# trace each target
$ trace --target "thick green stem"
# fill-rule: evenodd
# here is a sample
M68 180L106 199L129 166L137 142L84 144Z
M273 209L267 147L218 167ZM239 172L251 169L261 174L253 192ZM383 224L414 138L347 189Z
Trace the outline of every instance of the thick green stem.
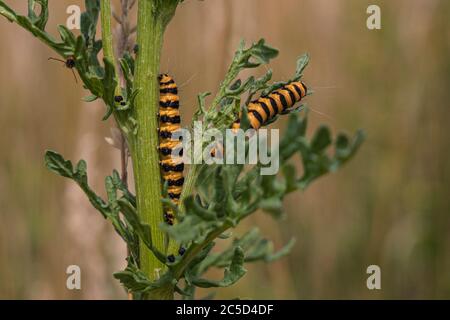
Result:
M179 0L139 0L138 7L138 17L137 42L139 49L136 62L135 87L139 91L134 112L134 116L138 125L138 130L131 147L137 198L138 211L143 222L150 226L152 234L153 245L160 251L165 252L165 236L159 227L163 220L163 215L159 159L159 155L157 150L158 140L157 128L158 124L157 118L159 95L157 76L159 72L160 56L165 27L172 17ZM142 270L147 274L150 279L156 279L159 270L164 270L165 266L143 245L141 245L140 261Z
M159 251L164 251L164 235L158 226L163 222L163 213L161 199L161 187L159 163L157 125L158 102L159 98L157 76L159 72L160 55L164 28L163 24L159 16L155 14L153 0L139 0L138 9L138 20L137 41L139 48L136 64L135 87L139 92L136 101L136 108L134 112L138 125L138 130L131 148L135 181L138 211L143 222L149 224L151 228L153 244ZM151 279L155 279L158 269L164 269L164 265L143 245L141 245L141 268Z
M160 56L165 26L169 22L175 11L178 0L139 0L138 7L138 17L137 42L139 50L137 55L134 87L138 92L134 109L132 112L137 124L137 133L128 135L128 140L133 164L138 213L144 223L150 225L153 245L160 252L165 252L165 236L159 227L163 220L163 215L159 159L159 154L157 150L158 140L157 128L158 124L157 118L159 95L157 76L159 72ZM156 280L159 275L163 273L166 266L157 259L145 245L141 242L140 251L140 268L151 280ZM110 21L111 17L109 0L102 0L101 4L103 33L104 55L114 63L111 28ZM156 299L165 299L173 297L173 288L166 288L150 294L149 298Z

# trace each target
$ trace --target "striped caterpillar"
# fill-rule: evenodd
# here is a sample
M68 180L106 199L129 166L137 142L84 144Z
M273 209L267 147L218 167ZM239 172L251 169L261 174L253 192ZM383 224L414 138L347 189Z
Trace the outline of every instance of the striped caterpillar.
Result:
M285 85L282 87L268 94L250 102L248 105L248 117L251 127L256 130L258 129L279 114L286 114L293 110L292 107L303 98L307 95L307 88L301 81L296 81ZM240 129L240 116L232 125L232 129Z
M266 124L276 116L279 114L286 114L294 110L293 106L307 95L307 87L303 82L295 81L285 85L282 87L268 94L250 102L248 105L248 111L247 115L252 129L257 130ZM231 129L236 132L240 128L241 114L240 114L238 119L232 123ZM223 145L219 144L217 148L211 151L211 156L216 157L216 150L223 157Z
M159 136L159 143L160 163L162 179L168 184L168 194L174 204L178 204L179 202L184 182L184 178L183 174L184 168L184 164L182 161L182 148L178 156L172 156L172 151L179 149L180 141L172 139L172 134L180 128L179 99L177 86L173 78L166 74L163 74L158 76L160 93L159 106L159 126L158 130ZM175 215L172 209L167 209L164 214L164 219L167 224L172 225L174 224Z

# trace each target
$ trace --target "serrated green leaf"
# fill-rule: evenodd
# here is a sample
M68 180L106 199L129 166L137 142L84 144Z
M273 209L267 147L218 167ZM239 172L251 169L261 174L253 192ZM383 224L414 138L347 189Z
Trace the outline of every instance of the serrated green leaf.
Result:
M215 213L208 210L204 208L196 201L194 197L190 196L185 201L185 203L186 211L190 213L190 214L194 214L203 220L208 221L213 221L217 219Z
M310 58L308 54L306 53L305 53L298 58L297 63L296 72L294 80L297 81L300 79L303 74L304 69L305 69L309 62Z
M360 147L365 139L365 135L363 131L359 130L356 134L351 143L349 142L349 138L342 134L338 135L335 145L335 154L330 167L330 171L336 171L341 166L349 160L350 160Z
M76 169L73 176L76 181L80 183L79 184L83 185L87 185L88 181L87 180L87 165L86 161L82 160L81 160L77 163L76 168Z
M277 218L281 217L284 212L282 202L280 198L276 197L271 197L273 198L267 198L260 201L259 206L261 209L267 213L271 214L273 217Z
M56 41L51 35L47 33L42 29L40 29L37 25L33 24L31 20L26 16L17 15L15 12L2 1L0 1L0 14L6 17L10 22L15 22L22 27L30 32L36 37L53 49L59 54L64 57L66 57L73 53L73 47L67 44L60 42ZM39 24L40 27L42 27L45 20L45 15Z
M105 187L109 204L110 210L113 212L118 214L120 207L117 200L117 189L114 184L113 181L112 177L108 176L105 180Z
M254 95L259 91L264 91L268 86L268 82L271 80L272 76L272 70L269 69L263 76L255 80L252 85L249 89L249 95L246 102L247 106L251 101ZM263 96L266 94L262 93L261 95Z
M47 151L45 155L45 164L48 169L53 172L61 176L69 178L74 180L80 187L84 191L92 205L102 214L104 218L107 218L110 213L108 210L108 206L101 197L97 196L88 185L86 170L86 165L85 161L81 160L77 165L74 171L71 161L65 159L59 154L53 151Z
M192 277L195 277L195 274L199 274L203 273L203 271L199 271L199 267L208 259L211 257L211 252L215 245L215 241L211 241L213 242L208 243L192 260L189 264L186 269L186 280L190 285Z
M253 76L251 76L242 84L240 79L237 81L229 88L225 90L225 97L229 97L233 98L228 100L226 99L222 100L222 105L227 105L231 103L233 99L239 98L240 95L244 92L248 90L254 85L255 80Z
M80 29L82 34L87 42L90 40L91 26L93 25L93 21L90 14L88 12L84 12L81 14L80 21Z
M297 186L296 179L296 167L290 164L287 164L282 167L282 172L285 179L285 192L288 193L292 192L292 191L296 190Z
M153 244L152 240L150 227L148 225L141 222L139 217L136 212L134 207L125 199L122 198L118 200L118 204L122 213L127 221L133 228L136 231L140 238L149 249L153 249ZM162 260L165 261L165 258Z
M130 100L132 99L133 89L133 76L134 72L133 68L134 63L129 53L125 53L125 57L119 60L123 75L125 79L127 96L127 99ZM136 95L138 91L139 90L135 90Z
M144 272L140 270L137 266L129 262L127 267L124 271L116 272L113 276L120 281L125 288L134 293L146 294L150 291L165 287L172 287L173 278L170 273L166 273L159 279L155 281L151 281Z
M246 254L245 261L247 262L251 262L260 260L264 260L269 254L273 252L273 243L266 239L260 239L251 249L249 253Z
M255 59L261 64L265 64L269 63L270 60L274 58L278 55L278 50L269 46L265 44L265 39L261 39L249 49L251 56Z
M216 220L208 221L203 220L199 216L192 214L187 210L187 215L183 217L182 221L172 226L170 226L164 223L160 225L161 230L165 232L178 243L187 243L192 242L199 243L205 240L209 233L218 228L222 226L224 222Z
M197 98L198 102L198 108L194 114L193 119L193 121L197 121L206 113L205 104L206 106L205 100L205 98L212 94L209 92L205 92L198 94Z
M105 67L105 75L102 82L103 84L103 95L102 97L106 104L107 110L102 120L105 121L110 117L113 112L114 101L115 91L117 85L117 81L114 66L112 62L106 57L103 59Z
M339 152L343 152L348 149L349 144L349 140L347 135L341 133L341 134L338 135L336 141L336 150Z
M85 102L92 102L98 99L98 97L94 95L91 95L84 97L81 99Z
M270 262L276 261L277 260L289 254L292 248L295 244L295 239L293 238L281 249L279 251L270 254L265 257L265 261Z
M74 173L73 171L73 167L71 161L67 160L66 160L59 154L53 151L47 151L45 155L45 164L48 169L53 172L61 176L69 178L73 178Z
M85 3L86 11L82 13L80 22L81 26L81 32L88 43L93 44L93 41L95 41L96 28L99 14L100 10L100 0L86 0Z
M113 170L112 179L114 184L117 189L121 191L128 202L130 203L133 208L136 208L136 196L132 194L124 184L117 170Z
M74 55L78 65L81 63L81 59L82 60L86 61L87 60L85 44L84 40L82 36L78 36L76 39L75 47L74 51Z
M331 134L329 128L325 126L321 126L316 132L312 140L311 144L311 148L312 152L318 153L323 151L324 149L330 145L332 141L331 136Z
M240 247L236 247L235 249L233 258L230 267L225 269L223 279L219 281L215 280L210 280L201 278L191 279L191 283L198 287L204 288L219 287L227 287L232 285L235 283L245 275L246 271L243 266L244 260L244 252Z
M48 20L48 0L28 0L28 18L30 19L31 23L35 25L37 27L42 30L44 30L47 22ZM41 7L39 9L40 14L38 16L36 13L37 7Z
M58 25L57 29L60 35L62 41L72 47L75 47L76 41L76 39L73 33L64 25Z

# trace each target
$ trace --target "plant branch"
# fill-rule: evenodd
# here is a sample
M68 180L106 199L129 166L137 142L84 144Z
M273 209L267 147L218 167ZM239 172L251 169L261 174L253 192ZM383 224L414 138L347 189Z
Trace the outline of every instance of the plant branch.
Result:
M111 27L111 5L109 0L101 0L101 19L102 35L103 51L105 58L109 60L114 67L115 75L117 78L117 65L116 60L114 54L113 37ZM115 90L117 94L120 94L120 88L118 85Z
M186 252L182 262L174 267L173 272L175 278L178 279L183 275L185 270L189 264L206 246L231 227L232 227L229 223L224 223L224 225L216 229L209 234L204 241L198 244L194 244L190 246L189 250Z
M71 52L70 48L68 48L62 42L58 42L55 38L46 32L30 22L25 16L18 15L8 6L4 2L0 0L0 14L6 18L11 22L17 23L19 25L30 32L36 37L54 50L63 57L67 57Z

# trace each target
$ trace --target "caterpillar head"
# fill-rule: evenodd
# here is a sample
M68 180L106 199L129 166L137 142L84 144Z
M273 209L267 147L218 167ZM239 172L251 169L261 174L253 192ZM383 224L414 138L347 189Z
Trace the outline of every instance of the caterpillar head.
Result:
M159 82L164 83L170 82L173 79L167 74L160 74L158 77Z

